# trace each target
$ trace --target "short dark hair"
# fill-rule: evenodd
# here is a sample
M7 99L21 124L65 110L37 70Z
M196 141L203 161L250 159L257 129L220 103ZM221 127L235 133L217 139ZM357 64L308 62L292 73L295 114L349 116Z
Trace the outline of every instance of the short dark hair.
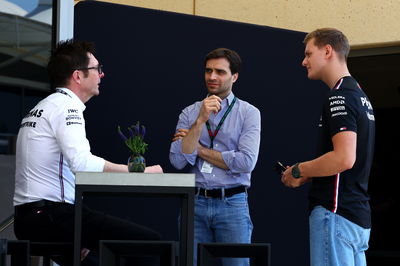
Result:
M76 69L88 67L89 61L88 53L94 53L95 51L94 44L91 42L81 41L70 39L69 40L61 41L58 43L55 49L50 57L47 67L48 72L51 84L57 87L67 86L70 76Z
M208 60L213 59L224 58L228 61L230 65L230 69L232 74L239 73L241 66L241 59L239 55L234 51L227 48L218 48L208 53L205 59L205 64L206 66Z
M313 31L307 34L303 42L305 44L306 44L313 39L316 46L320 48L327 44L331 45L334 50L346 61L350 50L350 46L347 37L340 31L334 28L321 28Z

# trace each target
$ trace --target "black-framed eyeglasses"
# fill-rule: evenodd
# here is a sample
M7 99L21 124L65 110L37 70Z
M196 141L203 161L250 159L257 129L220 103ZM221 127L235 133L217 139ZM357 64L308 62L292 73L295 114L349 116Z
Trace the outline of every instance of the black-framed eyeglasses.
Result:
M99 75L101 75L103 73L102 68L104 66L99 64L98 66L94 67L79 68L76 70L86 70L95 69L97 70Z

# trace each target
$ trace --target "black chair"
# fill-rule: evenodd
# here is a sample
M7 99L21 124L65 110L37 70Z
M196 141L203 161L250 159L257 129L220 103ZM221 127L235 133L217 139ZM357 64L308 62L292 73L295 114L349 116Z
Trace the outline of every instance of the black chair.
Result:
M7 241L4 239L0 239L0 266L2 266L6 265L6 261L7 247Z
M197 266L211 266L215 265L216 259L219 258L250 258L250 265L257 266L270 266L271 254L271 245L267 243L203 243L199 243L198 245Z
M43 266L50 266L51 258L58 256L69 255L73 254L73 247L72 243L62 242L33 242L26 240L14 240L0 239L0 266L6 266L6 259L7 255L11 255L11 266L25 266L23 265L31 266L31 256L36 256L43 257ZM10 216L0 223L0 232L4 231L7 228L13 224L14 220L14 215L10 215Z
M150 241L116 240L101 240L100 243L100 266L114 266L118 265L123 260L134 257L156 257L156 256L160 258L160 265L165 266L175 266L176 256L177 252L176 251L178 244L174 241Z
M11 266L31 266L31 256L43 257L43 266L50 266L51 259L58 256L73 255L73 247L72 243L64 242L31 242L27 240L6 240L2 239L2 241L5 246L5 252L2 254L11 256ZM5 265L5 259L3 264L0 263L1 266Z
M7 259L7 255L11 255L11 265L30 265L30 248L29 241L22 241L14 240L0 239L0 266L6 266ZM14 215L12 214L0 223L0 233L6 229L13 224L14 220Z
M43 266L50 266L50 261L59 256L71 256L71 259L72 258L74 250L73 249L73 243L71 242L30 242L30 256L39 256L43 257Z
M1 239L2 244L4 247L4 249L2 249L2 255L6 256L7 255L11 255L11 265L14 266L14 265L29 266L31 265L30 254L30 244L28 240L13 240ZM4 256L3 264L0 264L1 266L6 265L6 261Z

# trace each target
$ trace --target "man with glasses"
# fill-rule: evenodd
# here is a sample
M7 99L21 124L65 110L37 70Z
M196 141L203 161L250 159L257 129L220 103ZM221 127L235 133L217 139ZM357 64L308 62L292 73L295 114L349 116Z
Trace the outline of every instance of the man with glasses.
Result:
M73 241L74 218L75 172L79 171L102 172L128 172L127 165L113 163L91 154L89 142L86 137L84 116L85 104L92 96L99 95L99 85L104 75L101 66L94 55L94 44L86 42L69 40L58 44L48 63L48 70L51 81L56 87L56 91L41 101L23 118L18 135L16 154L15 192L14 196L15 214L14 232L18 239L26 239L34 241L48 241L69 242ZM84 207L82 211L82 236L83 256L87 255L87 250L98 250L99 239L156 240L160 238L159 234L148 228L114 217L97 212ZM57 260L60 265L72 265L72 253L70 257ZM146 168L145 172L157 173L163 171L159 165Z

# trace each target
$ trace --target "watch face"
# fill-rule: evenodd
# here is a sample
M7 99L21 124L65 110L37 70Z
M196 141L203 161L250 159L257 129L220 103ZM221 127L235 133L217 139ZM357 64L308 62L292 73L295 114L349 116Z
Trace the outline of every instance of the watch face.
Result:
M292 171L292 176L295 178L299 178L301 177L299 168L298 167L299 163L297 163L293 166Z

